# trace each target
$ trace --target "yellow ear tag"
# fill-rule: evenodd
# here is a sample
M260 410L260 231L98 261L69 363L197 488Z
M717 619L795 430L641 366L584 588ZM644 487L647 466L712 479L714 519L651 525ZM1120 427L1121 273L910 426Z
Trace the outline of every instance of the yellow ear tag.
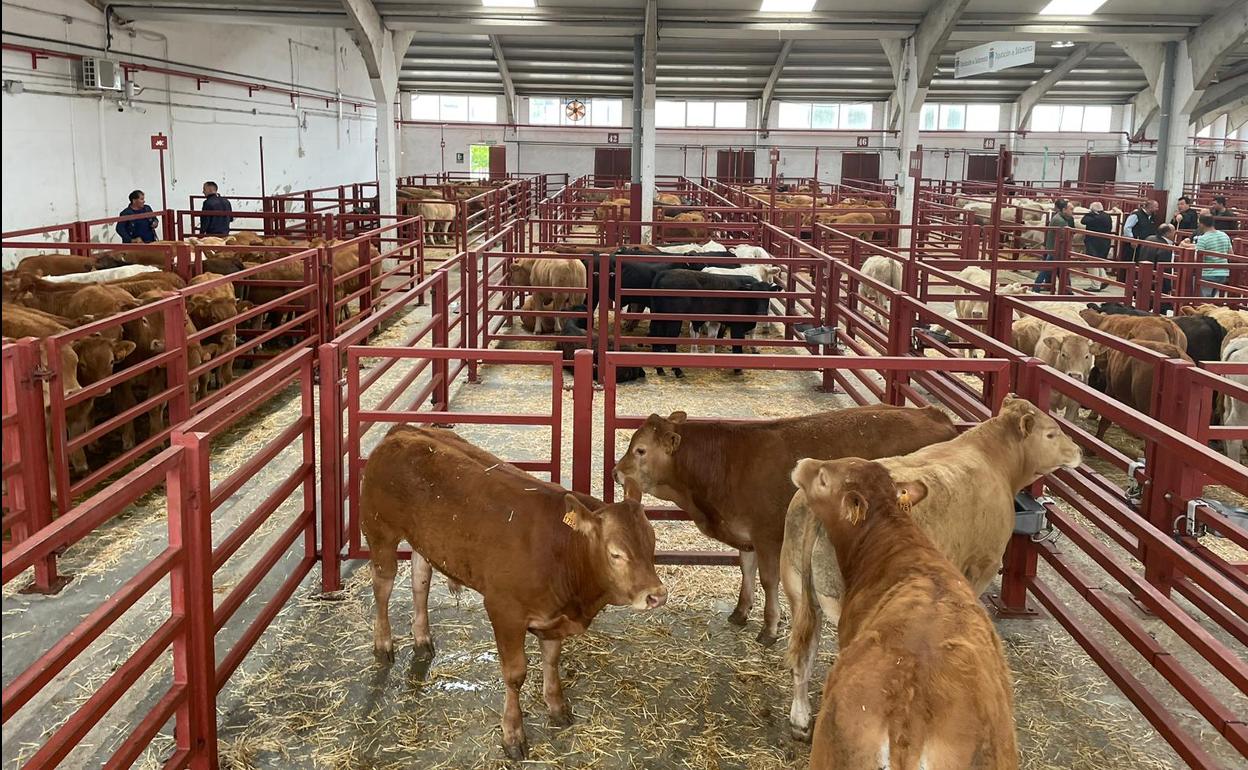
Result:
M908 491L903 491L898 498L898 502L901 509L905 514L910 514L912 510L912 504L911 504Z
M568 527L575 528L577 521L577 515L576 511L568 511L565 515L562 520Z

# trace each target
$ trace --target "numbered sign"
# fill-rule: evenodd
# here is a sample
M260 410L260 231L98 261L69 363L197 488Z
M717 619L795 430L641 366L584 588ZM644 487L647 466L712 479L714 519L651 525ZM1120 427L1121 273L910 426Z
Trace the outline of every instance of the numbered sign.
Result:
M869 147L869 136L858 136L856 140L856 146L862 148Z
M168 143L168 136L161 134L157 134L155 135L151 135L150 139L151 143L151 149L156 150L167 150L169 146Z
M988 150L995 149L995 138L984 138L983 141L983 149Z
M607 136L607 140L609 144L618 144L620 140L620 134L617 132L610 132Z

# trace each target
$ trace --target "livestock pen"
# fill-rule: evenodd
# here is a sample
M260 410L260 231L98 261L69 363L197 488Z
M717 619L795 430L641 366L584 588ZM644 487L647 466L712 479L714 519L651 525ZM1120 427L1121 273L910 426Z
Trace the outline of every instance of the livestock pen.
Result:
M1015 682L1023 765L1030 768L1232 766L1248 755L1243 623L1248 597L1237 563L1245 561L1243 528L1199 496L1207 485L1242 506L1248 475L1203 444L1211 429L1198 424L1211 391L1248 396L1216 373L1170 364L1157 384L1169 407L1157 417L1136 413L1012 348L992 323L980 330L947 316L939 294L921 298L919 286L940 284L941 260L965 258L961 248L914 247L902 254L833 227L817 228L818 245L758 220L732 225L741 242L766 248L779 270L786 339L749 341L768 351L760 355L624 352L623 320L650 321L621 312L626 290L608 285L596 315L598 392L593 352L576 353L568 406L563 360L541 336L508 335L505 321L528 286L509 285L503 266L540 248L542 223L516 221L393 294L391 303L319 340L319 381L313 381L312 352L302 347L178 427L167 450L5 552L6 637L5 762L66 756L77 766L137 758L146 766L183 766L219 753L223 764L246 766L462 767L502 765L493 729L498 667L480 600L438 591L431 609L440 652L429 665L402 646L393 668L372 664L368 580L355 506L359 469L389 422L443 423L505 460L603 497L615 495L610 469L642 415L682 409L693 419L741 419L798 415L862 403L936 404L967 426L988 417L1010 390L1046 406L1055 391L1106 414L1148 444L1150 461L1131 473L1146 491L1137 509L1128 494L1123 434L1096 441L1081 425L1067 425L1090 453L1086 465L1038 481L1025 498L1053 527L1014 535L995 602L1018 618L999 620ZM676 512L650 501L672 601L656 615L609 612L564 652L577 726L560 732L528 720L537 762L616 767L802 767L807 749L784 738L789 678L779 651L758 646L723 621L737 585L733 573L703 564L731 564L734 555L709 544ZM85 532L133 527L123 518L97 529L164 478L169 515L140 524L145 546L89 571L54 598L13 594L38 562ZM889 255L904 265L903 288L884 284L859 270L866 255ZM684 367L689 376L617 382L620 367ZM986 356L968 360L927 331L936 323ZM1026 301L985 292L993 320L1026 310ZM793 327L800 323L838 331L834 340L813 350ZM1171 528L1189 508L1199 524L1175 541ZM63 557L89 563L89 538ZM552 230L572 233L582 220L569 219ZM144 608L147 622L125 615L127 607ZM32 353L6 349L6 365ZM139 673L154 661L163 681ZM25 477L6 462L5 481ZM1028 596L1048 613L1033 615Z

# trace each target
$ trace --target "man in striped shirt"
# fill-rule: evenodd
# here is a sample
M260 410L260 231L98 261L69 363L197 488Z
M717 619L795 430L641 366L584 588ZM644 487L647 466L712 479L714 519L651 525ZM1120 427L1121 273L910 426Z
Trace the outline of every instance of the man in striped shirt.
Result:
M1231 253L1232 243L1229 236L1216 228L1215 218L1207 213L1198 218L1198 233L1194 239L1185 240L1184 243L1191 242L1197 247L1198 255L1205 263L1226 265L1228 261L1225 255ZM1202 280L1217 283L1226 283L1229 279L1229 269L1225 267L1203 269ZM1217 287L1200 285L1200 294L1205 297L1216 296Z

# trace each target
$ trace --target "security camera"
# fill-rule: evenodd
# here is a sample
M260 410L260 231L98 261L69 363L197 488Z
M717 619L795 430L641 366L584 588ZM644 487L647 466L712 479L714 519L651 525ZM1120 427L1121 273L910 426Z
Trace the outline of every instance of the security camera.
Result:
M117 110L119 113L125 111L125 104L119 101L117 104Z

